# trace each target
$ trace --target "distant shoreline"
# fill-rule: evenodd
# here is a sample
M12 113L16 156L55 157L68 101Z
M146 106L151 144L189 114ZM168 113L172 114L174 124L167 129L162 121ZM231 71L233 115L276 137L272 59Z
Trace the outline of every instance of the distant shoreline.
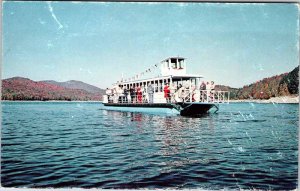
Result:
M280 103L293 104L299 104L299 96L283 96L279 97L273 97L267 100L253 99L236 100L231 100L228 102L233 103L278 103L282 104Z
M72 100L73 101L58 100L49 100L45 101L37 100L1 100L1 102L41 102L43 103L48 102L55 103L55 102L59 103L63 103L66 102L64 103L79 102L89 102L93 103L93 102L97 103L101 103L104 101L91 101L93 100L88 101Z
M299 104L299 96L283 96L281 97L273 97L267 100L253 99L234 100L229 100L229 103L278 103L295 104ZM41 102L62 103L80 102L93 103L101 103L104 101L95 101L91 100L87 101L74 100L70 101L62 100L49 100L45 101L37 100L1 100L1 102Z

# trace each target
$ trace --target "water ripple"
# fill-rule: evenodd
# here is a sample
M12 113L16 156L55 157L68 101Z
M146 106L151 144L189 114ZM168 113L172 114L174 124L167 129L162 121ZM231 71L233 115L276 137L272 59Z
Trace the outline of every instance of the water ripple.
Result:
M203 115L199 118L192 118L177 116L159 115L136 113L107 111L98 103L22 103L3 103L1 169L1 178L2 186L7 187L57 188L64 187L101 188L151 188L198 188L210 190L219 189L248 189L289 190L297 188L298 154L298 105L284 104L279 104L275 107L271 104L236 104L222 105L220 111L216 114Z

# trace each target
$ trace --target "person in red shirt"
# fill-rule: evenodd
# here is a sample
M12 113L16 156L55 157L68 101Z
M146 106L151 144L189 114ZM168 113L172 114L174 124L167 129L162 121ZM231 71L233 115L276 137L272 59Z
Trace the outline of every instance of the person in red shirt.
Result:
M142 92L140 86L138 86L137 89L137 97L138 103L142 103Z
M170 103L171 99L170 94L170 90L167 82L166 85L164 87L164 96L166 99L167 103Z

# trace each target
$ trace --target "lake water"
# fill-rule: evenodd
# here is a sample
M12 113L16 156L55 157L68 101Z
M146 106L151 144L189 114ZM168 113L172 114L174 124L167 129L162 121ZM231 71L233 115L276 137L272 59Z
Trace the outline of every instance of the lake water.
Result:
M72 102L68 103L42 102L4 102L2 106L2 123L1 182L3 187L44 187L121 188L194 188L211 190L216 189L255 189L289 190L297 188L298 162L298 104L268 104L234 103L227 105L222 105L218 113L205 115L198 118L191 118L171 115L106 111L101 103Z

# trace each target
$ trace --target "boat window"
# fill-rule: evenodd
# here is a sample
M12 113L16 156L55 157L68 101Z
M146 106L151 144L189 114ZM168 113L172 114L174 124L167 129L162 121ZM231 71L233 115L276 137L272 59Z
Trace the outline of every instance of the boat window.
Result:
M159 92L162 92L163 88L163 80L160 80L160 81L159 85L160 83L159 88Z
M183 69L184 65L183 67L184 62L183 58L182 60L179 60L179 69Z
M177 59L173 59L175 58L171 59L172 68L175 69L177 68Z
M175 69L176 69L176 63L172 63L172 68Z

